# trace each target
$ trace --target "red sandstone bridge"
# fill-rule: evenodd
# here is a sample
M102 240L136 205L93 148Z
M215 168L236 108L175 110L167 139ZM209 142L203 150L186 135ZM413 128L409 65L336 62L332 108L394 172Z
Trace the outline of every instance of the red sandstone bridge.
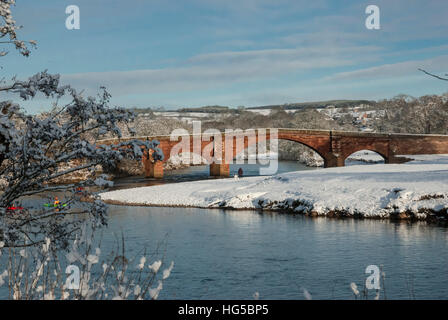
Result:
M203 151L214 150L218 147L222 148L222 158L210 164L210 176L229 176L229 164L225 159L233 159L247 148L253 144L257 144L263 140L270 140L276 136L273 132L277 131L277 139L292 141L305 145L315 151L323 158L325 167L337 167L344 166L345 160L352 153L363 150L369 150L378 153L385 159L385 163L401 163L409 160L401 155L434 154L448 154L448 135L393 134L318 130L292 129L254 129L256 139L251 139L246 135L247 131L242 133L244 143L236 143L237 135L230 137L221 132L221 143L216 147L216 137L203 142L200 136L188 135L179 135L173 142L170 136L152 136L102 140L97 143L102 144L111 144L123 141L136 139L141 140L158 140L160 143L159 148L164 152L165 160L154 162L149 154L142 159L146 177L163 178L163 163L168 161L170 157L178 154L176 146L183 139L188 140L189 150L178 150L184 152L203 154ZM225 150L232 152L231 156L225 154Z

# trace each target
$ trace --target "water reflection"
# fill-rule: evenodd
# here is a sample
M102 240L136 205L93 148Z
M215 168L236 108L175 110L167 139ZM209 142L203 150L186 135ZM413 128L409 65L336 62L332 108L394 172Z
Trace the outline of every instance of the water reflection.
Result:
M186 208L159 208L111 206L110 226L105 235L106 243L113 239L112 234L124 233L130 250L135 251L144 246L152 249L159 240L167 239L167 259L176 261L173 273L162 292L161 298L251 299L254 292L259 291L261 298L280 299L302 299L301 288L306 287L316 299L352 298L349 283L355 281L361 288L365 280L365 269L369 264L383 265L387 276L387 298L410 298L405 277L414 276L415 297L440 299L448 297L448 271L445 267L448 261L447 229L422 223L397 223L389 221L315 218L277 213L259 213L251 211L229 211Z
M150 186L163 184L210 179L219 179L219 178L209 176L209 166L205 165L195 166L164 172L164 179L160 179L146 178L142 176L137 176L122 178L118 178L114 180L115 185L113 189L119 189L143 186ZM279 161L278 173L306 170L314 170L319 168L309 167L296 161ZM258 176L260 166L256 164L232 164L230 167L230 176L237 174L239 167L243 168L244 176Z

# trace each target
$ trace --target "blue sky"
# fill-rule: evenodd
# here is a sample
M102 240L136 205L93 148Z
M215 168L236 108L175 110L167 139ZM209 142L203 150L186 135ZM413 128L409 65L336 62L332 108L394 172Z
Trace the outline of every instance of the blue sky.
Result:
M337 0L193 0L187 1L163 0L132 0L126 1L104 0L40 0L17 0L17 5L13 10L16 21L25 27L20 31L20 38L38 40L38 47L27 59L12 51L1 60L2 74L6 77L17 75L22 78L45 69L52 73L60 73L63 81L85 90L85 94L94 94L102 84L111 92L114 104L125 106L177 108L183 106L221 105L236 106L250 106L333 99L381 99L404 93L415 96L445 93L448 88L448 83L431 78L416 70L420 67L441 74L448 73L448 0L387 0L381 1ZM365 26L365 8L370 4L376 4L381 10L381 30L368 30ZM65 7L74 4L79 6L81 15L81 30L67 30L65 26ZM40 111L47 108L45 102L38 99L27 107Z

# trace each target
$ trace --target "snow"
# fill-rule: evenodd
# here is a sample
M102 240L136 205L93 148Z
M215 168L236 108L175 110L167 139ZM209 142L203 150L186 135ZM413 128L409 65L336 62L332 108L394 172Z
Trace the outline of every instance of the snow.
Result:
M273 110L274 109L246 109L246 111L255 113L260 114L265 116L270 115ZM297 111L297 109L285 109L287 110L283 110L287 113L293 113Z
M209 117L213 115L212 113L200 112L176 112L168 111L166 112L154 112L154 115L158 116L169 117L186 118L184 117L202 118Z
M354 153L348 157L348 160L357 161L368 162L373 163L384 162L384 158L382 156L375 152L368 150L363 150Z
M271 109L247 109L247 111L255 113L266 116L270 114L271 113Z
M163 206L184 206L204 208L220 208L277 210L318 215L334 215L376 217L383 218L407 214L419 219L425 219L434 214L446 216L448 209L448 155L424 155L415 157L417 160L402 164L385 164L363 165L292 172L267 176L222 179L179 183L112 191L100 194L103 200L125 204Z
M413 163L417 163L417 162L429 164L448 163L448 154L442 154L438 155L398 155L398 157L402 157L409 158L414 160Z

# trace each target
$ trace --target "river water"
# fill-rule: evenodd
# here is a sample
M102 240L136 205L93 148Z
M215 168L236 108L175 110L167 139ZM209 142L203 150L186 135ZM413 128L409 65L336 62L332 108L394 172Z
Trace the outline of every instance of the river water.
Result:
M170 276L164 283L159 299L252 299L256 291L261 299L304 299L303 289L307 290L314 299L354 299L349 283L355 282L361 292L367 279L366 267L370 265L382 266L386 280L381 286L381 298L394 299L448 299L448 228L424 222L397 222L374 220L315 218L283 213L275 213L240 210L236 211L212 209L124 206L111 205L109 212L109 226L102 229L102 253L107 254L116 247L117 239L125 236L127 256L139 258L144 250L154 252L158 247L159 255L164 254L166 264L174 260L174 268ZM136 177L116 180L116 189L209 178L206 165L168 172L164 181ZM302 170L313 170L295 162L279 161L279 172ZM242 166L245 175L258 175L258 167L251 165L235 165L231 167L232 175ZM7 292L4 286L0 291L0 299L7 298ZM376 290L368 290L369 298L373 298ZM41 202L45 199L34 199Z
M173 260L175 264L170 278L165 281L159 299L252 299L255 292L259 293L260 299L304 299L303 289L307 290L314 299L354 299L349 283L354 282L362 289L366 279L365 268L370 265L382 266L385 273L385 285L381 287L381 298L391 299L448 299L448 228L422 222L416 223L367 220L317 218L279 213L261 213L253 211L232 211L185 208L173 208L110 206L109 227L104 230L103 243L106 247L114 245L116 237L125 236L128 253L137 255L144 248L151 251L162 241L167 262ZM208 178L208 168L204 166L184 169L167 174L166 181L171 182ZM162 182L149 179L133 178L116 180L118 188L157 184ZM280 161L279 172L311 169L294 162ZM259 171L253 166L243 165L244 175L256 175ZM242 165L235 165L231 169L232 174ZM369 290L369 298L374 296L374 290Z

